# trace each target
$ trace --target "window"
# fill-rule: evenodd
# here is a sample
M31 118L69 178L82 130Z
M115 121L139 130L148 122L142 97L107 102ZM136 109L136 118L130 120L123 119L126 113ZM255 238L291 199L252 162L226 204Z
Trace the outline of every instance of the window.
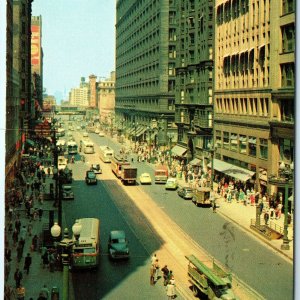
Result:
M223 132L223 148L225 149L229 149L229 132Z
M260 143L260 158L264 159L268 159L268 140L266 139L261 138L259 139Z
M294 143L292 140L288 139L284 139L280 138L279 141L279 145L280 157L281 161L294 161L294 154L293 156L294 150Z
M281 87L294 87L295 78L294 67L294 63L288 63L286 64L281 64Z
M238 148L237 135L235 134L231 134L230 139L230 150L233 151L237 152Z
M296 11L295 10L295 1L293 0L282 0L282 14L286 14L292 12Z
M247 152L247 137L244 135L240 135L239 138L239 153L246 154Z
M286 26L284 26L281 28L282 36L282 51L283 53L295 51L295 28L294 24L290 24Z
M248 144L249 148L249 155L252 156L256 157L256 138L251 136L249 136Z
M216 141L215 141L218 148L221 148L222 143L221 132L220 130L216 130Z

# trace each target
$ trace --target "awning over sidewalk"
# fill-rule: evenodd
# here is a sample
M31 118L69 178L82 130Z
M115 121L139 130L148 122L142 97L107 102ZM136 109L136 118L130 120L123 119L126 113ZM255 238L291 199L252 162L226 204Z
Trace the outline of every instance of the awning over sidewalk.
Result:
M183 156L187 151L187 149L178 145L174 146L171 150L172 154L178 156Z
M199 158L194 158L193 160L189 162L190 165L195 166L200 166L201 164L201 160L197 159Z
M129 135L131 135L135 129L136 128L130 128L125 132Z
M140 127L137 131L136 133L136 137L138 137L142 135L142 134L148 129L144 127Z
M214 159L214 170L216 170L225 174L231 177L233 177L242 181L246 181L252 177L255 173L255 172L239 167L223 161L216 159ZM211 164L210 162L207 166L210 168L211 168Z

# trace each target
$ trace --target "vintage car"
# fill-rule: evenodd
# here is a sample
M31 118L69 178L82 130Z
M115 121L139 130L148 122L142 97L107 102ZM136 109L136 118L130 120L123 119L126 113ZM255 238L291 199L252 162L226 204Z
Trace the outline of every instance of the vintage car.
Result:
M176 190L178 187L178 182L176 178L168 178L166 183L165 185L165 189L168 190Z
M91 167L91 171L92 169L95 173L96 174L102 174L102 170L100 164L92 164Z
M85 178L86 184L97 184L97 180L95 172L93 170L89 170L87 171L86 172L86 176Z
M110 258L115 259L125 259L129 258L129 251L128 242L124 231L122 230L114 230L110 232L109 237L108 246L108 250Z
M72 190L72 187L68 185L64 185L62 188L62 192L63 200L74 200L74 194Z
M178 195L184 199L192 199L193 197L193 189L187 186L179 186L178 190L177 191Z
M141 184L151 184L152 182L152 181L151 177L149 173L142 173L139 178Z

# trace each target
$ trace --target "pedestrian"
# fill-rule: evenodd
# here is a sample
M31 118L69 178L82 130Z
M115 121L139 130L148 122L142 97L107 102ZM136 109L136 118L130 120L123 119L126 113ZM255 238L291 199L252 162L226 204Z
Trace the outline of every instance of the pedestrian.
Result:
M24 300L25 298L25 286L24 288L21 284L20 286L18 286L16 290L17 296L17 300Z
M25 225L23 225L20 231L20 240L24 240L25 241L27 233L27 229Z
M29 274L29 270L32 262L32 256L31 258L30 253L27 253L27 256L25 257L24 268L24 269L27 273L28 274Z
M15 227L17 230L19 234L21 227L21 222L19 218L17 218L15 222Z
M269 214L267 211L264 213L264 217L265 225L268 225L269 218Z
M213 201L213 213L216 213L216 207L217 209L216 201Z
M21 241L18 243L17 250L16 248L17 252L17 261L20 262L22 258L23 250L23 245Z
M37 251L38 247L38 237L39 236L35 235L34 236L32 239L31 247L32 251Z
M168 299L174 299L176 294L175 289L175 285L173 284L169 281L166 288L167 295Z
M154 265L151 265L150 268L150 285L154 285L154 280L156 269Z
M55 263L55 259L54 252L51 252L49 256L49 268L50 272L54 272Z
M27 226L27 232L30 237L32 236L32 231L33 227L32 220L29 220L29 222Z
M259 208L260 214L261 216L264 206L262 199L259 204Z
M21 281L23 277L23 275L21 271L20 271L18 267L17 267L15 272L14 275L14 279L16 284L16 288L21 285Z
M47 268L49 265L49 260L48 251L45 251L43 255L42 254L42 259L43 267L44 269L46 265Z
M163 281L164 286L166 286L168 282L169 268L168 270L167 265L166 265L160 270L163 272L163 276L164 282Z
M41 288L39 295L39 299L43 300L47 300L49 296L50 292L46 284L45 283L42 289Z
M43 208L41 207L38 209L39 221L41 221L43 213Z
M154 265L156 261L157 258L155 253L154 253L151 258L151 265Z
M154 273L154 281L156 282L158 279L159 267L158 260L157 258L153 266L155 270Z
M13 246L15 247L18 241L18 232L16 228L15 228L12 235L13 242Z
M9 263L11 260L11 248L10 250L8 243L5 248L5 257Z

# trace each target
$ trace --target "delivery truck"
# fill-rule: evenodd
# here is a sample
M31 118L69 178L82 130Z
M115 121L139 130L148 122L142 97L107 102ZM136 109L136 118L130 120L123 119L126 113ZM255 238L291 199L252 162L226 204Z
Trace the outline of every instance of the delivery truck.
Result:
M120 178L123 184L130 184L134 185L136 184L137 174L137 168L130 165L123 165L121 169L121 173Z

